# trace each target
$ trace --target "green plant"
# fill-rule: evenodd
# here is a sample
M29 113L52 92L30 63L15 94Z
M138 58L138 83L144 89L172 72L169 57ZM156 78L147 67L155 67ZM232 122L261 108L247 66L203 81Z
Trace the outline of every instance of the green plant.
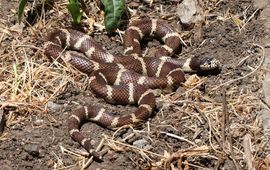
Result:
M101 0L105 8L105 27L108 32L110 32L118 28L120 24L122 15L124 13L125 9L125 0Z
M105 27L108 32L111 32L118 28L121 22L121 18L125 10L125 0L101 0L102 4L104 5L105 11ZM83 0L69 0L67 7L73 19L73 21L75 24L79 24L81 21L81 17L82 19L83 12L81 8ZM19 23L21 22L23 14L24 14L24 9L26 5L28 0L20 0L19 2L18 13L18 17Z
M79 24L81 20L81 18L83 14L83 13L80 8L80 4L78 0L69 0L69 5L68 3L67 7L73 19L73 21L75 24Z
M20 0L19 3L18 12L18 16L19 24L21 21L22 17L24 13L24 9L28 0Z

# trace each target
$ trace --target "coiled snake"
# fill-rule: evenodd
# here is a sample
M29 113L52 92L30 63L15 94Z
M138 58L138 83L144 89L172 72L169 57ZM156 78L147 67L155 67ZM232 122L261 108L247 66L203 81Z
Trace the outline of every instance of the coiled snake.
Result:
M184 72L196 72L204 70L210 70L219 68L219 61L213 58L205 57L182 59L171 58L171 56L181 49L181 39L179 34L169 25L164 21L153 19L144 18L133 22L125 32L123 37L124 43L124 51L125 55L119 56L115 56L103 50L101 46L91 37L81 32L70 29L57 29L49 33L48 38L49 41L45 43L45 55L52 59L62 62L68 62L79 70L89 75L89 84L91 89L96 96L103 98L108 102L114 104L134 104L138 106L134 113L121 116L115 116L107 112L104 108L100 108L92 105L86 106L74 111L68 121L68 127L71 137L78 142L92 155L97 158L101 156L94 150L90 140L82 135L79 130L82 122L86 120L94 121L103 126L109 128L114 128L147 120L151 115L155 106L155 96L152 89L162 89L168 87L174 89L181 85L181 83L185 81ZM144 36L152 36L165 42L155 53L153 57L142 57L142 52L140 42ZM84 54L84 56L80 54L65 50L66 48L76 50Z

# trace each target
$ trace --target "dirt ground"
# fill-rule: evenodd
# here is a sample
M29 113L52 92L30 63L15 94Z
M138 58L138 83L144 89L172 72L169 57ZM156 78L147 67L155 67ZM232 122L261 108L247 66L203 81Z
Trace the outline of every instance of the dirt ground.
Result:
M146 16L166 20L180 32L186 45L177 57L184 57L209 55L219 59L223 66L219 73L195 76L191 74L186 75L188 82L175 92L171 93L164 91L157 99L158 105L154 116L148 121L136 126L131 126L112 131L101 127L93 123L84 124L81 130L85 135L94 139L97 147L103 141L103 150L108 150L101 162L93 160L87 169L190 169L269 169L270 157L269 132L267 133L258 114L267 103L264 102L264 94L262 90L262 81L269 69L262 65L265 58L264 50L267 45L262 41L267 35L264 24L265 20L259 18L262 10L252 4L252 0L238 0L234 1L226 0L205 0L201 2L205 17L204 24L187 29L183 29L176 14L178 0L163 1L155 0L151 3L137 0L126 2L132 11L132 18ZM66 8L67 1L57 1L51 9L47 7L38 9L39 17L24 17L23 26L17 24L16 11L18 3L16 1L0 0L0 110L4 115L5 125L3 133L0 139L0 159L1 169L81 169L89 159L82 147L71 139L68 133L66 121L72 110L86 104L95 104L118 114L132 113L136 108L132 106L114 106L106 103L103 99L97 98L92 94L87 84L88 77L75 69L50 62L43 53L42 45L45 41L46 34L51 30L58 27L71 27L71 17ZM83 21L82 25L99 42L110 52L114 54L123 53L123 49L120 35L126 28L127 24L123 23L118 32L108 36L103 28L103 13L99 8L98 1L90 1L91 13ZM149 56L153 50L161 44L155 40L143 44ZM31 10L32 6L28 4L26 11Z

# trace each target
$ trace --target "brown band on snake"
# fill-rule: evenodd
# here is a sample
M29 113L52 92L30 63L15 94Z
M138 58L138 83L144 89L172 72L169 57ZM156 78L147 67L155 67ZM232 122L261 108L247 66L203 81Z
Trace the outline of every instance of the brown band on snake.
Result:
M165 22L160 20L146 18L135 21L129 26L124 35L124 48L125 55L121 56L114 56L104 51L100 45L91 37L79 31L68 29L58 29L48 34L48 41L45 45L45 55L54 60L64 63L68 63L83 72L89 75L89 84L91 89L96 96L103 98L108 102L114 104L134 104L138 106L134 113L122 116L115 116L105 111L105 109L94 106L85 106L73 112L68 121L68 127L71 137L78 142L91 154L96 158L100 158L100 155L94 151L91 140L83 137L79 130L82 123L86 120L93 121L107 128L114 128L147 120L152 113L155 107L155 96L151 89L162 89L168 87L175 89L180 86L185 79L183 71L192 72L215 69L219 67L219 62L215 59L207 57L200 58L178 59L170 57L181 48L181 42L180 35L169 25ZM142 58L142 52L140 42L146 36L152 36L161 40L165 43L156 52L154 57L148 57ZM84 55L69 51L64 49L72 49L84 53Z

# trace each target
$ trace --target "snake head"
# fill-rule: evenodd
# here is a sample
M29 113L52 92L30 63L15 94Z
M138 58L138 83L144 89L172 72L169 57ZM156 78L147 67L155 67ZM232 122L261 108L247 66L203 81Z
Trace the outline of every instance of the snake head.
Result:
M190 59L186 61L186 63L183 68L186 68L185 72L208 72L210 75L213 71L213 73L217 71L219 72L221 68L221 64L220 64L219 60L216 59L212 57L205 56L201 56L199 57L193 57ZM188 67L185 67L186 66Z
M205 71L209 70L213 70L220 69L220 61L214 58L210 57L202 57L200 60L200 70Z

